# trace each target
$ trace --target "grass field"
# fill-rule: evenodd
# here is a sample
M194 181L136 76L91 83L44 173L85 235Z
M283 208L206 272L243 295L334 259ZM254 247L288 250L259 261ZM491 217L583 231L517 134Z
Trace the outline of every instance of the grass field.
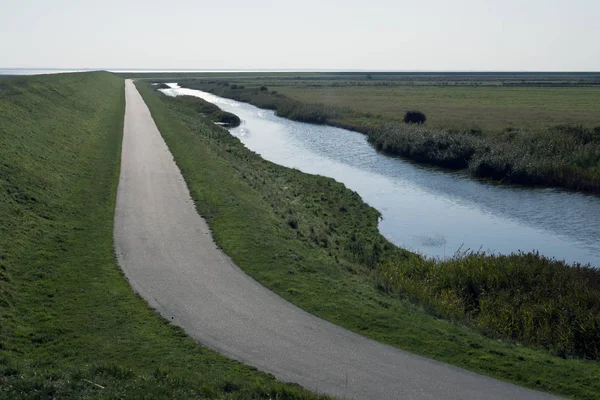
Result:
M238 398L309 399L318 397L295 386L281 383L270 376L219 355L199 345L162 318L134 293L116 264L113 249L113 220L119 169L125 99L123 80L108 73L83 73L38 77L22 77L0 81L0 399L102 398L169 398Z
M350 108L365 113L380 115L383 119L401 121L406 111L415 109L426 113L428 125L434 128L449 129L465 129L476 128L486 131L501 131L510 127L537 130L561 124L579 124L589 127L600 126L600 87L539 87L453 86L398 86L394 87L376 86L348 86L344 87L326 86L290 86L283 84L270 87L294 99L309 103L322 103L326 105Z
M464 327L477 320L462 314L473 298L466 289L484 283L476 273L484 264L455 261L435 265L388 243L377 231L377 212L362 202L358 195L331 179L305 174L267 162L247 149L227 132L215 126L181 101L157 94L149 85L137 84L187 183L200 214L206 217L218 244L241 268L270 289L309 312L376 340L475 371L533 388L573 397L593 399L600 393L600 364L596 361L553 356L550 351L498 339L498 334ZM567 302L551 303L561 291L577 281L585 286L598 274L592 271L589 279L562 265L558 267L542 259L526 280L529 258L516 256L512 269L504 268L505 263L488 257L484 260L494 273L481 275L491 277L482 301L502 298L499 306L511 305L511 289L528 293L520 299L534 307L540 304L557 310ZM460 313L455 323L435 316L445 316L443 305ZM445 284L428 272L430 267L445 277ZM423 298L431 296L431 302L419 301L418 287L424 287ZM425 307L411 305L409 298ZM506 281L514 282L502 289Z

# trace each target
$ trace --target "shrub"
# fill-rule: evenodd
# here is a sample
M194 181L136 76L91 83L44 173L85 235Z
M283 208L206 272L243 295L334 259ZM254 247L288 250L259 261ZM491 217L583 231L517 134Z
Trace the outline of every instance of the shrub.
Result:
M416 124L423 124L426 122L426 118L425 114L419 111L407 111L404 117L404 121L405 123Z
M221 123L229 127L239 126L241 122L240 118L236 115L232 113L221 110L213 113L211 117L213 121Z
M264 92L268 91L268 88L265 86L261 86L259 90L262 92Z

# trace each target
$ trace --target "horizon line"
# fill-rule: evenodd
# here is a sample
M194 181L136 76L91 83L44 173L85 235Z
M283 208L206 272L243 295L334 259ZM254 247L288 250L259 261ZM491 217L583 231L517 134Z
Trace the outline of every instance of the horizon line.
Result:
M175 73L182 72L203 72L207 73L230 72L327 72L388 73L600 73L600 71L588 70L459 70L427 70L377 69L341 69L319 68L300 68L296 69L290 68L226 68L228 69L208 68L203 69L197 68L93 68L88 67L76 68L40 67L0 67L0 71L68 71L72 72L93 71L124 72L151 72Z

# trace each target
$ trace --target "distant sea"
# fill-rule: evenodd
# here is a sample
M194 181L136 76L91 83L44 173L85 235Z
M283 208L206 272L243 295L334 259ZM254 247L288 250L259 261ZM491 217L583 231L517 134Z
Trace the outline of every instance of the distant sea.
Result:
M50 74L67 73L80 72L97 71L102 70L119 73L191 73L196 72L200 73L221 72L230 72L234 73L239 72L335 72L340 72L336 70L302 69L119 69L103 68L73 69L32 68L0 68L0 75L27 75Z
M67 68L63 69L57 68L0 68L0 75L27 75L50 74L95 71L103 70L118 73L205 73L218 72L225 73L229 72L233 73L254 72L274 73L279 72L309 72L362 73L397 73L420 74L467 74L520 75L568 75L595 76L600 74L600 72L552 71L470 71L449 70L447 71L439 70L375 70L353 69L150 69L128 68Z
M89 70L75 69L70 70L68 69L36 69L16 68L10 69L12 68L0 68L0 75L30 75L47 74L51 74L71 72L76 72L87 71Z
M115 72L126 72L141 73L148 72L152 73L185 72L239 72L241 71L220 70L222 71L214 70L164 70L142 69L137 70L135 69L64 69L24 68L0 68L0 75L29 75L52 74L65 73L84 72L104 70Z

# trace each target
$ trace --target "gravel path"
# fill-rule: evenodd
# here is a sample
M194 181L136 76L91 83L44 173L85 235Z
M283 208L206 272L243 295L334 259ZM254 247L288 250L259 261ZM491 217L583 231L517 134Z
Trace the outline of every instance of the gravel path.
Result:
M121 170L115 220L115 245L119 263L134 289L166 318L182 328L201 343L223 354L273 374L283 381L295 382L313 391L346 398L371 399L541 399L550 397L399 350L370 340L308 314L266 289L244 273L214 244L207 224L197 213L184 180L154 122L146 105L132 82L128 80L126 84L126 108Z

